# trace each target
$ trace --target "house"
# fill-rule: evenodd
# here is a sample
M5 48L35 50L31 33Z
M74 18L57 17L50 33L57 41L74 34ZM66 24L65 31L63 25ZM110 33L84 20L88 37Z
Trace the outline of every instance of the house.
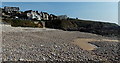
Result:
M27 18L31 20L31 19L34 20L41 20L42 18L39 12L38 14L38 11L35 11L30 10L23 12L26 14Z
M67 15L59 15L61 16L57 16L59 20L67 20L68 19Z
M68 19L67 15L59 15L61 16L57 16L59 20L64 20Z
M27 13L23 12L20 12L17 16L19 17L17 18L24 20L28 20Z
M19 7L6 7L5 5L4 10L5 12L9 13L18 12L20 10Z
M0 8L0 18L2 18L2 8Z
M41 12L40 15L41 13L42 20L49 20L49 14L46 12Z
M18 15L19 11L19 7L7 7L5 6L2 10L2 14L3 12L2 16L7 17L13 18Z
M49 20L56 20L57 18L58 17L52 14L49 15Z
M2 12L2 16L9 17L7 18L17 19L30 20L37 20L41 21L41 20L45 21L52 20L58 20L56 19L60 20L64 20L68 19L67 15L63 15L57 16L53 14L49 14L46 12L40 12L40 13L37 11L29 10L22 12L23 11L18 11L20 10L19 7L9 7L5 6L3 9L1 8L3 11Z

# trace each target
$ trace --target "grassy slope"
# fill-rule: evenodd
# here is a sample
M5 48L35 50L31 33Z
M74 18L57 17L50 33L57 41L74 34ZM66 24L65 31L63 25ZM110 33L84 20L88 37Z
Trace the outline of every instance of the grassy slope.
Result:
M93 33L105 36L118 36L119 38L120 34L120 26L117 25L113 23L98 22L94 21L82 20L78 20L72 19L70 20L60 20L46 21L46 25L45 26L49 28L62 29L62 30L71 31L77 31L86 32ZM9 23L13 26L17 26L28 27L38 27L37 24L34 24L33 21L23 20L18 20L8 19L6 20L2 20L5 22ZM42 28L42 25L41 26Z
M34 23L34 21L25 20L13 19L3 19L2 21L5 23L9 24L14 27L38 27L38 25ZM42 26L41 24L40 28L44 27ZM39 23L41 23L40 21Z
M60 29L70 31L79 31L93 33L106 36L118 36L119 35L120 27L116 24L112 23L98 22L93 21L81 20L53 20L55 21L50 21L46 22L46 27Z

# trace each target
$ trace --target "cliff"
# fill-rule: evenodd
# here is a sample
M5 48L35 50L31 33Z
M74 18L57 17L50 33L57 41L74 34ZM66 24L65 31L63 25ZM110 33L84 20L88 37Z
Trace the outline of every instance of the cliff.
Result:
M105 36L119 36L120 34L119 35L120 30L120 26L116 25L118 24L113 23L101 22L94 21L82 20L75 19L71 20L55 20L46 22L46 27L51 28L60 29L68 31L77 31L86 32L93 33Z

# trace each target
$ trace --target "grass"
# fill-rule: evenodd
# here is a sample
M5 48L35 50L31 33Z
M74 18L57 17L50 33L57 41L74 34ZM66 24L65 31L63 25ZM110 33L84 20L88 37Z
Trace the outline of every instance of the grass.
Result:
M70 20L55 20L46 22L46 27L51 28L60 29L68 31L78 31L92 33L101 35L106 36L119 36L120 34L120 26L116 25L118 24L103 22L99 22L84 20L79 20L74 19Z
M6 19L2 20L2 21L7 23L14 27L38 27L38 25L38 24L35 24L34 21L26 20L13 19ZM41 22L38 23L41 24L41 26L39 26L40 28L44 27L42 26Z
M47 21L45 22L45 26L48 28L60 29L68 31L78 31L92 33L101 35L106 36L115 36L120 37L120 26L117 26L119 25L112 23L100 22L85 20L71 19L67 19L69 20L57 20ZM18 27L38 27L42 28L43 27L41 22L39 21L40 26L37 25L39 24L35 24L34 21L26 20L12 19L3 19L3 23L4 22L11 24L11 26Z

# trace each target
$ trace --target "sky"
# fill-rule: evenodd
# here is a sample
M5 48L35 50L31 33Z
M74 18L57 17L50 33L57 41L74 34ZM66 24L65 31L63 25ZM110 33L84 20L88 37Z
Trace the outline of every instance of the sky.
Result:
M3 2L119 2L119 0L0 0Z
M88 20L92 20L105 22L118 23L118 3L116 2L2 2L2 7L7 6L15 6L20 7L21 12L22 11L29 10L42 11L47 12L51 14L60 15L66 15L73 18L77 18L76 17L80 19Z

